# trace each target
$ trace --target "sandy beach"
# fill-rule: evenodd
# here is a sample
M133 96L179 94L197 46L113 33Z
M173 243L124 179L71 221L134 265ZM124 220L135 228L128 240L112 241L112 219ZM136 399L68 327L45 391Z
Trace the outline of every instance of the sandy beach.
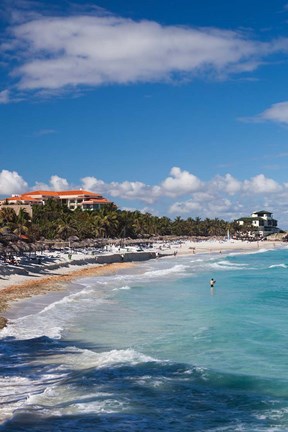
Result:
M65 283L81 277L99 274L112 273L133 265L134 262L163 256L174 258L176 256L202 254L225 254L233 252L247 253L263 249L272 249L282 247L288 244L277 241L249 242L239 240L221 241L217 240L193 241L186 240L182 242L160 242L153 245L153 249L145 254L140 252L111 254L101 255L101 258L94 255L84 254L74 254L72 258L60 253L51 261L43 259L41 261L35 257L32 263L29 261L15 265L2 264L0 268L0 312L4 317L0 317L0 328L4 327L6 323L5 312L11 302L30 297L39 294L65 289Z

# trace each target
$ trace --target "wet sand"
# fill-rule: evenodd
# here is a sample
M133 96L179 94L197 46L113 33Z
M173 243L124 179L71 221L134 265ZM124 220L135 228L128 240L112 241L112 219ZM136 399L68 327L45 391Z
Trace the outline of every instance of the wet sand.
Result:
M113 263L103 265L93 264L81 269L76 269L57 274L46 276L39 275L39 277L33 280L28 279L24 276L21 277L21 282L16 284L12 284L7 287L0 290L0 313L2 313L8 308L10 303L22 299L31 297L35 295L43 294L54 291L64 290L66 287L66 283L73 280L81 277L85 277L97 275L112 274L117 272L121 269L129 268L135 264L131 263ZM6 317L0 317L0 329L4 327L7 323Z

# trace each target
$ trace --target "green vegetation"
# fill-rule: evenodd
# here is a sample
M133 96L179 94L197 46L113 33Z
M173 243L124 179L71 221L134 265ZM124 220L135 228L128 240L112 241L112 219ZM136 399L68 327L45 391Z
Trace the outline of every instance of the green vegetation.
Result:
M120 210L113 204L108 205L97 211L85 211L79 210L71 211L56 201L50 200L43 206L34 206L32 219L22 208L17 215L12 208L7 207L0 210L0 233L8 232L18 235L27 235L31 241L44 240L66 240L74 236L81 240L90 239L125 238L129 237L133 239L160 236L193 236L197 237L220 236L226 236L229 228L230 235L238 233L240 229L239 225L234 222L230 223L217 218L213 219L206 218L202 220L198 216L194 219L190 217L185 220L177 216L173 221L165 216L159 217L137 211Z

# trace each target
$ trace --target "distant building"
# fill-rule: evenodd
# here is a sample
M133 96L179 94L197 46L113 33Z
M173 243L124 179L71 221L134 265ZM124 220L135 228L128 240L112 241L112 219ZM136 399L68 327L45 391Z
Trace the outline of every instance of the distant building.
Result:
M11 208L15 211L16 215L18 215L20 210L21 209L25 210L26 214L27 212L29 216L32 217L32 206L29 204L23 204L19 205L15 204L1 204L1 201L0 204L0 210L7 207Z
M236 220L237 223L241 226L250 224L258 234L261 237L265 237L270 234L280 232L279 228L277 227L278 221L271 216L274 215L270 212L262 210L263 211L256 211L252 213L250 217L243 217Z
M52 199L59 200L62 204L67 206L70 210L74 210L78 208L82 210L98 210L102 207L112 202L98 194L80 189L78 190L56 191L51 191L41 190L29 192L19 195L13 195L12 197L6 198L0 201L0 206L14 205L12 206L23 206L44 205L47 200Z

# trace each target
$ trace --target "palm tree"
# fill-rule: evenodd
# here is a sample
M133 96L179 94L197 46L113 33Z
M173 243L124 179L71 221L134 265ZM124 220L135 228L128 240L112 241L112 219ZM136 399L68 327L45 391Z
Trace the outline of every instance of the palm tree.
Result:
M103 211L100 210L98 213L98 219L102 220L101 221L101 223L104 233L104 237L115 237L119 223L118 221L118 217L117 213L113 210L107 212L107 209Z
M26 234L30 231L29 230L31 224L31 220L30 216L27 211L23 208L20 208L15 221L13 224L13 231L14 233L19 235L20 236L22 234Z
M0 210L0 221L2 226L10 229L15 235L27 234L29 230L31 223L31 219L29 214L24 208L20 207L17 215L13 208L5 207Z
M58 220L56 231L57 235L59 235L61 239L66 240L70 237L77 234L77 227L76 229L73 225L73 221L68 217L69 218L63 218Z
M0 211L0 223L4 225L8 225L9 223L13 223L15 222L17 217L16 214L16 213L13 208L9 207L2 207Z
M184 223L183 219L179 216L178 216L174 219L173 224L173 234L177 236L181 236L183 232L183 227Z
M166 235L171 235L172 233L172 225L171 220L167 217L164 216L159 218L158 219L157 223L158 227L158 234L163 236Z

